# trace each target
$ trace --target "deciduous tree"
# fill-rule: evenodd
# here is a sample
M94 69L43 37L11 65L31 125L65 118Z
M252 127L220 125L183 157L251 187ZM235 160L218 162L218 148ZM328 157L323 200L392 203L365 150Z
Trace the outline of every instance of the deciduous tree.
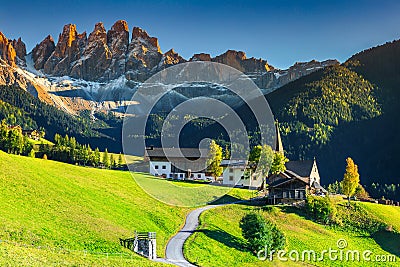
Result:
M211 140L209 148L209 152L207 162L208 169L213 176L215 180L222 174L223 170L220 166L222 159L222 148L213 140Z
M348 197L349 205L350 203L350 197L353 196L358 185L360 180L359 178L358 167L350 157L349 156L346 160L347 164L346 169L342 183L342 187L343 193L344 194Z
M272 163L270 172L273 174L277 174L281 172L284 172L286 169L285 163L289 161L282 152L275 152L274 154L274 158Z

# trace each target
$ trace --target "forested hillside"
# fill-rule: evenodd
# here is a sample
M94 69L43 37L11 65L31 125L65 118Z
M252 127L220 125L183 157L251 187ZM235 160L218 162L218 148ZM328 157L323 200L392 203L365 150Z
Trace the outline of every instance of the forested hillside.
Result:
M113 129L110 125L112 120L106 116L102 115L94 122L90 116L90 112L84 112L79 116L72 116L56 108L41 101L22 89L10 86L0 86L0 120L5 119L9 125L19 125L24 129L44 129L47 139L54 141L54 137L56 133L63 135L67 134L74 137L81 143L87 143L94 147L98 147L102 150L108 148L114 152L121 152L121 146L116 138L108 136L119 136L119 129L118 134L108 133L102 128Z
M387 183L395 183L399 181L400 177L396 169L400 162L396 151L400 151L400 142L399 138L400 130L398 115L400 111L400 43L397 41L364 51L354 56L340 66L329 67L324 70L308 75L277 90L267 96L274 114L279 121L284 147L291 159L303 158L308 159L316 156L320 164L320 170L324 184L342 178L346 156L351 156L359 166L362 183L367 184L374 182Z

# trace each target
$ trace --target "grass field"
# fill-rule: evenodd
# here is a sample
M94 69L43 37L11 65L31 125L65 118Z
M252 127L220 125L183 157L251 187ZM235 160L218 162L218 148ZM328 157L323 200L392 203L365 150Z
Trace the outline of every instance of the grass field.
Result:
M46 144L49 145L53 145L55 144L50 141L46 139L42 138L40 140L36 140L29 138L27 139L34 145Z
M198 232L191 236L185 244L185 255L191 261L201 266L290 266L303 265L330 266L397 266L400 260L399 233L394 232L388 233L380 233L373 237L348 232L322 225L306 219L292 208L278 207L274 208L270 211L263 211L256 207L241 205L230 205L209 210L201 215L201 225ZM241 231L239 227L239 221L246 213L257 209L266 218L276 223L286 236L287 242L287 251L296 250L301 252L306 249L318 252L328 248L337 249L337 240L344 238L349 245L344 250L357 250L361 253L365 250L371 250L374 255L385 255L392 254L397 255L397 263L355 262L332 261L326 256L324 261L298 262L291 261L283 262L275 258L273 262L259 260L250 252L245 249L245 241L241 235ZM395 213L392 218L386 217L387 222L398 223L400 208L396 207L387 207ZM374 209L380 210L382 206L374 204L366 204Z
M119 238L132 237L134 230L143 231L153 231L157 232L158 247L157 252L159 256L163 256L166 242L180 227L188 210L166 205L155 200L143 192L132 178L130 172L104 170L82 167L56 162L11 155L0 152L0 180L2 185L0 189L0 239L35 245L77 250L86 250L94 252L120 252L124 251L118 242ZM148 261L135 255L134 257L144 261Z
M173 181L167 179L157 178L153 176L140 174L134 174L134 177L138 184L148 193L164 203L180 206L189 207L201 206L215 201L227 194L233 198L242 199L247 199L253 196L254 192L253 190L240 189L227 187L208 185L210 184Z
M126 252L126 253L118 255L94 254L79 252L62 251L55 249L47 249L31 247L25 247L20 245L4 243L0 243L0 266L35 266L39 267L48 266L113 266L117 267L122 266L139 266L143 267L156 266L171 266L165 264L148 261L131 253Z
M136 156L130 155L122 155L122 160L123 164L130 164L144 160L143 159L143 157ZM108 152L109 158L112 154L115 160L117 164L118 162L119 154L117 153L112 153ZM100 158L101 162L102 161L104 152L100 152L101 157Z
M6 154L0 151L0 241L0 267L15 261L20 265L30 266L53 265L80 265L121 266L128 262L135 266L160 266L134 254L132 259L121 259L117 256L120 252L131 253L120 246L119 238L133 237L133 230L157 232L157 255L163 257L166 244L170 237L176 233L184 222L185 216L189 209L170 206L156 200L144 192L132 177L130 172L108 170L77 166L53 161ZM235 189L230 197L251 197L247 190ZM154 185L163 188L164 181L156 180ZM182 187L182 182L174 182L174 186ZM146 179L144 174L137 174L134 176ZM62 253L51 251L54 249L64 249ZM95 253L103 253L103 256L91 255ZM64 253L70 250L77 250L78 252ZM109 260L105 258L105 253L109 253ZM87 255L83 255L83 250L88 251Z
M372 203L360 202L360 206L361 205L370 212L372 213L387 224L392 226L396 231L400 233L400 208L398 207L386 205L379 205ZM399 246L400 248L400 243Z
M167 205L156 200L144 192L135 179L154 187L157 194L162 194L178 203L197 203L200 194L212 200L226 188L194 183L181 182L155 178L145 174L135 174L135 178L129 172L108 170L76 166L53 161L12 155L0 151L0 265L37 266L77 265L94 266L159 266L163 265L138 256L119 246L119 238L133 237L133 230L157 232L158 256L163 256L166 244L171 236L175 234L182 225L186 214L190 209ZM302 265L302 262L283 263L277 260L273 262L260 261L251 253L246 250L239 226L240 219L249 211L258 210L265 217L275 222L287 237L287 250L313 249L317 252L330 247L335 249L337 239L344 238L348 243L348 249L370 250L376 255L395 254L399 263L400 245L400 208L368 203L360 203L363 207L389 225L393 227L394 231L378 233L371 237L365 234L347 232L340 229L322 225L309 220L293 208L283 207L276 207L268 211L255 207L238 204L220 207L207 211L202 215L200 229L185 244L185 254L192 261L202 266L273 266ZM255 196L255 191L233 189L220 202L230 202ZM342 266L343 262L325 260L321 262L306 262L310 264L320 266ZM345 266L370 266L362 262L346 262ZM392 262L379 265L396 266Z

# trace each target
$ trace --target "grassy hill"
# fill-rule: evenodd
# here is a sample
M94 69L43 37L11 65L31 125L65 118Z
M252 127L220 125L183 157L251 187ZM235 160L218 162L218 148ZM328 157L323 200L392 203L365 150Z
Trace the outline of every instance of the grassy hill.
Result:
M176 233L184 222L185 216L189 209L171 206L158 201L144 192L129 172L108 170L77 166L53 161L6 154L0 151L0 265L36 266L51 265L75 265L122 266L130 264L134 266L156 266L161 265L138 256L120 246L119 238L133 237L133 231L155 231L157 235L157 255L163 257L165 247L170 237ZM231 194L232 196L247 198L253 195L252 191L235 189ZM197 185L189 185L170 181L184 199L185 190L178 190L181 185L189 188ZM151 179L153 186L164 188L167 180ZM135 174L135 179L148 179L145 174ZM208 185L210 193L215 193Z
M302 266L306 265L327 266L372 266L397 266L400 259L400 249L398 245L400 241L400 227L399 223L400 207L377 205L379 204L362 203L363 207L377 217L381 218L384 222L393 226L395 232L384 232L371 236L367 234L319 224L307 219L304 214L291 207L274 207L267 210L243 205L235 205L220 207L207 211L201 215L201 224L198 231L185 243L185 255L193 262L201 266ZM337 249L337 240L345 239L348 245L345 250L357 250L361 252L365 250L371 250L374 255L385 255L392 254L397 256L396 263L360 262L331 261L326 257L324 261L288 262L282 262L275 258L273 262L259 260L250 252L245 249L245 241L241 235L239 224L240 219L247 213L256 210L260 211L262 216L276 223L279 229L284 232L287 242L287 251L295 250L300 251L313 249L317 252L330 248Z
M102 170L91 168L85 168L56 162L11 155L0 152L0 178L1 182L0 195L0 215L2 219L0 223L0 239L37 246L73 250L87 250L90 263L90 253L106 252L111 253L128 252L119 245L119 238L133 237L133 230L144 231L156 231L158 236L158 255L162 256L167 241L179 228L183 222L187 209L169 206L155 200L143 192L132 178L129 172ZM16 255L25 253L34 255L33 265L48 257L56 261L76 262L74 256L63 255L62 257L42 252L38 254L30 249L15 248L2 242L1 252L9 251L1 256L0 265ZM148 261L134 255L136 261L144 262L139 265L145 265Z

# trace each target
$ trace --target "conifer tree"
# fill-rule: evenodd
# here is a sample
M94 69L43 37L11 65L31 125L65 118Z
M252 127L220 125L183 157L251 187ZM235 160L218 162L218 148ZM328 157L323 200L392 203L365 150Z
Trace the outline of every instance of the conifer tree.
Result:
M102 161L105 167L108 168L110 167L110 161L107 148L106 148L103 154L103 158Z
M97 166L95 167L99 166L101 157L100 152L98 148L96 148L94 152L94 160L93 162L94 166Z
M118 159L118 168L122 168L123 164L123 158L121 153L120 152Z

